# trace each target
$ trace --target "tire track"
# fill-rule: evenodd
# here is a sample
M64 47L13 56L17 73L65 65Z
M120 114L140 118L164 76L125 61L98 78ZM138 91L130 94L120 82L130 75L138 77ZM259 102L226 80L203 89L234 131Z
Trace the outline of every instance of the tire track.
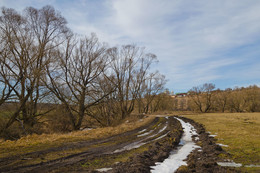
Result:
M72 165L85 162L90 159L104 155L108 155L119 154L128 150L134 149L146 144L152 143L162 139L166 137L174 128L169 123L170 119L162 117L156 117L154 121L147 125L131 131L114 136L105 139L99 140L90 141L82 142L71 144L61 147L52 148L48 150L30 153L16 157L7 158L6 160L4 158L0 160L0 172L47 172L55 170L59 170L60 167L69 167ZM18 162L19 164L19 160L24 157L32 157L36 158L40 155L42 155L53 152L65 150L72 147L85 147L87 146L91 147L85 151L49 161L36 164L28 165L23 165L26 161L20 164L12 165L13 163ZM102 144L108 144L103 146Z

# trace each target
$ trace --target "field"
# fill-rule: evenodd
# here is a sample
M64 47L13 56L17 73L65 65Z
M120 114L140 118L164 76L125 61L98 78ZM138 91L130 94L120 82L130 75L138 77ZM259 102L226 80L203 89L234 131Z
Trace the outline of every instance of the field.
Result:
M190 118L196 121L205 125L206 130L210 132L212 135L216 135L217 142L229 146L227 147L222 147L231 154L231 158L228 156L221 156L231 159L237 163L243 163L242 171L256 172L260 171L260 167L247 167L250 165L260 165L260 113L206 113L208 114L203 114L185 115L185 117Z
M53 147L58 147L70 142L77 142L89 140L99 139L126 132L137 128L150 122L155 118L150 116L150 117L145 118L141 121L137 121L135 118L126 120L123 124L113 127L98 128L90 131L86 130L87 131L78 131L67 133L62 134L56 133L53 134L31 135L26 136L16 141L11 141L9 140L5 141L0 139L0 158L7 157L19 154L23 154L31 152L35 152Z

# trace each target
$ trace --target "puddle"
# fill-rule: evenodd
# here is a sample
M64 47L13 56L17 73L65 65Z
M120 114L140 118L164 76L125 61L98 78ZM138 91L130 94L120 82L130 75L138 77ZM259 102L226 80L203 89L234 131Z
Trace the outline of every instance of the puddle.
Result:
M162 162L158 162L154 164L156 164L156 166L151 166L151 173L171 173L175 171L181 166L183 165L187 165L188 164L184 161L191 152L196 148L201 148L195 144L192 140L192 136L197 134L195 129L190 123L186 123L182 120L178 118L176 118L181 124L184 129L183 128L184 132L183 135L179 144L183 146L180 146L175 150L171 152L169 157Z

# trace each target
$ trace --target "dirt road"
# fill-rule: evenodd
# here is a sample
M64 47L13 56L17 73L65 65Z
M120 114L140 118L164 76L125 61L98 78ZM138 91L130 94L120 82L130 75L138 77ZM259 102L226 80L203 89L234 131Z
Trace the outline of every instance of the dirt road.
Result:
M161 162L168 157L171 151L178 147L183 131L180 123L175 117L156 117L151 123L137 129L118 135L103 139L88 141L76 142L64 144L63 146L51 148L45 150L0 159L0 172L96 172L100 171L115 172L150 172L150 166L155 165L156 162ZM188 165L185 169L185 171L195 171L199 172L203 169L205 171L215 169L220 172L227 169L217 165L215 161L219 160L218 155L223 152L222 148L214 143L214 139L209 137L202 125L198 124L191 120L184 118L181 119L192 124L197 130L199 139L203 153L196 150L188 157ZM137 153L131 154L129 159L125 162L116 162L117 158L127 156L133 151L140 149L141 148L146 148L145 150ZM57 159L57 153L63 151L76 151L65 156L61 154ZM103 165L108 165L108 169L97 169L105 166ZM51 153L55 154L54 158L48 157ZM179 172L184 171L179 168ZM42 161L36 161L40 159Z

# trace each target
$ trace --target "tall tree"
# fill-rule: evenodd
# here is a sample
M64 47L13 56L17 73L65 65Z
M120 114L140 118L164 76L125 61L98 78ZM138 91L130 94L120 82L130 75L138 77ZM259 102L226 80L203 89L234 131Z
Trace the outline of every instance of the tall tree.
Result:
M156 55L149 53L145 53L144 48L141 48L134 45L126 45L119 48L115 47L108 50L108 54L113 60L111 66L114 76L114 84L117 88L116 93L117 91L117 99L119 104L119 108L121 113L121 118L123 119L130 115L130 114L134 109L135 103L139 93L141 90L142 85L145 80L146 76L151 65L156 59Z
M106 46L100 43L94 33L89 38L87 37L79 39L72 37L68 37L65 45L64 43L64 49L59 49L55 54L50 56L58 57L58 61L54 61L51 65L46 66L46 70L48 75L48 79L46 85L52 92L60 101L66 107L68 116L69 116L74 130L79 130L81 126L83 119L87 112L90 107L95 105L101 101L105 97L110 93L104 93L100 88L100 84L99 80L104 77L107 67L110 62L107 57L106 50Z
M139 113L143 113L147 114L150 109L152 103L156 96L157 95L161 92L162 92L166 83L166 80L164 75L162 75L157 71L154 73L150 73L148 74L143 82L141 89L138 95L138 101Z
M68 32L68 28L66 26L67 22L52 6L46 6L40 9L36 9L31 7L25 9L23 15L17 13L14 9L2 8L2 14L0 18L1 58L0 56L1 70L1 78L12 91L12 93L16 96L15 100L19 102L18 108L14 111L5 127L8 128L14 121L18 119L26 125L26 126L31 127L36 123L37 111L37 104L43 95L43 87L41 83L41 79L44 74L44 66L50 62L46 55L50 51L63 42L63 35Z

